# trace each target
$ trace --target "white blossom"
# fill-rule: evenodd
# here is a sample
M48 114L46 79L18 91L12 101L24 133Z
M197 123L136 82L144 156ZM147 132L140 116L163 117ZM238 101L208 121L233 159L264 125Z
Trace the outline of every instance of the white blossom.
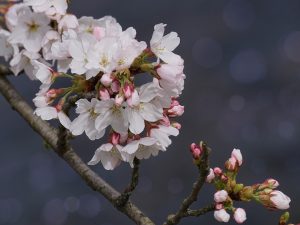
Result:
M154 28L154 32L152 38L150 42L151 49L154 54L159 58L163 60L166 63L176 65L181 65L183 64L183 60L180 56L173 53L173 50L178 46L180 42L180 38L178 36L176 32L172 32L164 36L165 28L166 24L156 24Z
M25 48L27 50L33 52L38 52L41 48L41 44L44 37L48 30L50 30L50 25L49 27L50 20L48 17L41 13L34 13L30 11L27 10L23 12L27 12L18 16L18 20L17 25L13 28L11 36L9 38L9 42L13 44L22 44Z
M73 135L81 135L84 131L88 137L92 140L98 139L102 137L105 133L105 130L98 131L95 127L95 121L98 115L95 111L95 107L97 103L100 100L98 100L94 98L90 101L86 99L81 99L76 102L77 107L76 109L76 113L80 114L79 115L71 124L70 129Z

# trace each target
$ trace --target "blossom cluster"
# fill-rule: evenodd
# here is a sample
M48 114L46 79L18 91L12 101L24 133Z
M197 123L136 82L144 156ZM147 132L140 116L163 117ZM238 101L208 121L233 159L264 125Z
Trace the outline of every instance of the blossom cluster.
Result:
M172 51L181 43L176 31L165 35L165 24L156 24L149 46L145 42L136 40L136 31L133 27L123 30L120 24L113 17L108 16L98 19L87 17L78 18L74 15L67 13L67 0L26 0L6 8L5 21L6 28L0 29L0 53L9 63L11 70L16 75L24 71L31 80L38 80L42 83L38 92L33 100L36 107L35 114L46 120L56 119L75 136L85 133L90 140L97 140L107 135L108 141L97 149L89 164L94 165L101 162L106 170L112 170L123 161L128 162L132 167L134 158L145 159L156 155L161 151L165 151L171 143L170 136L178 136L181 125L173 119L182 115L185 108L177 101L184 87L184 60ZM136 81L136 76L143 76L144 72L151 76L151 82L138 85ZM77 97L75 104L76 116L72 118L67 106L73 96ZM60 87L58 81L62 78L69 79L70 86Z
M269 209L276 210L276 209L283 210L288 209L291 199L283 193L277 189L280 183L277 180L270 178L261 183L250 186L244 186L243 184L237 183L236 178L240 168L243 163L243 157L241 151L238 149L233 149L231 156L225 163L225 168L223 171L220 167L210 168L206 178L206 182L214 185L217 191L214 195L215 208L214 215L215 219L220 222L228 222L230 219L230 214L227 212L232 212L234 218L237 223L242 223L247 219L245 209L234 207L234 201L243 201L247 202L252 200L258 202ZM201 159L203 153L203 149L200 142L200 145L193 143L190 148L193 158L196 162Z

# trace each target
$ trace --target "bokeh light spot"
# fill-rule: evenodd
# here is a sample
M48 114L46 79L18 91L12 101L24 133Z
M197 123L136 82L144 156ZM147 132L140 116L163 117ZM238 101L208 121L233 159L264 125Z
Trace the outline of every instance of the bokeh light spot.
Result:
M220 44L216 41L210 38L204 38L197 40L193 47L193 57L197 64L203 67L207 68L211 68L219 64L222 60L222 49Z
M267 70L265 60L261 53L257 51L252 49L247 49L249 50L244 50L238 53L232 60L230 64L230 73L233 78L238 82L243 83L253 83L265 77L266 71Z

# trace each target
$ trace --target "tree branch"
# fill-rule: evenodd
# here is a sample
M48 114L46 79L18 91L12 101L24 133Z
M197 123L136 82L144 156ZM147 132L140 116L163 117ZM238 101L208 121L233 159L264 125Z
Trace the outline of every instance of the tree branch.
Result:
M133 164L134 162L134 167L132 171L131 181L130 183L123 193L122 193L117 202L117 206L120 207L124 206L129 199L131 195L137 186L138 185L139 175L139 170L140 160L136 158L135 157Z
M49 124L33 114L33 110L24 100L18 93L4 76L0 76L0 91L5 98L12 107L15 110L19 113L32 128L35 131L46 141L61 158L65 160L74 171L78 173L85 182L94 190L100 193L115 206L116 201L121 194L118 192L105 181L89 168L82 160L74 151L71 147L67 146L62 153L59 147L59 140L58 133L57 129L53 128ZM154 225L154 223L138 209L135 205L129 201L122 207L118 207L117 209L122 212L126 215L138 225Z
M178 224L183 217L186 217L188 210L192 203L194 203L197 199L199 193L205 182L207 176L209 172L209 162L208 157L210 150L206 145L206 144L202 143L203 154L199 162L197 162L197 166L199 171L198 179L194 182L193 186L192 191L188 197L184 199L179 209L176 213L177 214L169 215L167 219L167 221L163 224L166 225L173 225Z
M192 210L188 209L186 213L182 216L185 217L190 217L192 216L197 217L203 215L207 213L215 210L215 204L212 204L210 205L197 210Z

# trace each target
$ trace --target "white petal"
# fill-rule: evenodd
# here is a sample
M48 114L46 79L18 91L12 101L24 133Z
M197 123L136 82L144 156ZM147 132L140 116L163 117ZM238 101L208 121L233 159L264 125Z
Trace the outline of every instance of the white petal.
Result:
M44 120L50 120L56 118L57 118L57 112L56 108L52 107L44 107L42 108L37 108L34 113L39 116Z
M69 118L64 112L60 111L58 114L58 118L60 122L65 128L70 129L71 121Z
M134 134L139 134L144 130L145 126L144 120L142 116L134 109L128 108L126 108L126 112L129 123L129 130Z
M150 103L143 103L141 107L140 114L145 120L151 122L155 122L163 118L163 109L156 106Z

